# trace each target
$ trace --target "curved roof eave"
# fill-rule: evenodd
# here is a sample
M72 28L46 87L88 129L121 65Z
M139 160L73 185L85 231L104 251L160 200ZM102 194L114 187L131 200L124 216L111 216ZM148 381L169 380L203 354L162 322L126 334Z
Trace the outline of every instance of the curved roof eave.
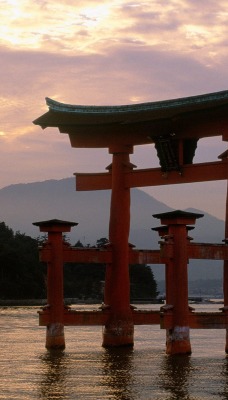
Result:
M45 128L49 126L56 127L63 125L90 125L116 123L130 124L136 122L158 120L173 118L178 115L192 113L202 110L206 110L223 106L228 106L228 90L223 91L194 96L161 101L143 103L128 105L98 106L74 105L61 103L50 98L46 98L46 102L49 108L49 111L34 121L32 122Z
M228 90L219 92L200 95L181 98L159 101L134 104L126 105L101 106L83 105L74 105L62 103L46 97L46 103L51 111L58 112L76 113L81 114L81 113L92 114L115 114L140 112L153 111L159 111L162 109L177 109L190 106L194 109L199 106L220 103L225 100L228 105Z

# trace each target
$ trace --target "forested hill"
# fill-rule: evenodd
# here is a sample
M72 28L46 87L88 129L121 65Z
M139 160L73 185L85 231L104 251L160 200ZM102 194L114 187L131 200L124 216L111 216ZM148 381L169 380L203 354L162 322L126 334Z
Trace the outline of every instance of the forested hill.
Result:
M39 262L38 246L46 238L42 237L35 239L29 236L19 232L14 233L4 222L0 222L0 299L46 299L46 282L47 266ZM66 264L64 267L64 294L65 298L94 299L99 302L103 301L102 283L105 279L105 265L79 264ZM134 265L130 267L131 291L131 299L142 299L155 298L157 294L157 285L150 267L146 266ZM83 247L82 242L77 242L76 246ZM101 243L101 239L96 242L100 247Z

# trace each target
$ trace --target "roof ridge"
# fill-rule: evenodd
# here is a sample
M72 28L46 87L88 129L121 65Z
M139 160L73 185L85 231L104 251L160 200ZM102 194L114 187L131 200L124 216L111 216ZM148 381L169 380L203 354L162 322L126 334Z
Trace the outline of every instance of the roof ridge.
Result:
M75 105L59 102L48 97L46 97L46 102L50 110L54 112L84 113L83 112L94 114L99 113L114 113L135 112L150 111L159 109L174 108L182 106L183 107L198 103L202 105L208 103L213 102L216 100L219 102L224 100L228 100L228 89L223 91L210 93L180 98L165 100L161 100L153 102L149 102L133 104L119 105Z

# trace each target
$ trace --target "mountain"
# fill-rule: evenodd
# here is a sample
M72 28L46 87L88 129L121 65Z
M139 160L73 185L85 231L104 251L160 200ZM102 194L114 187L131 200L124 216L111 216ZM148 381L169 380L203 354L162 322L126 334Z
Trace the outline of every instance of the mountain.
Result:
M75 178L66 178L59 180L51 180L26 184L10 185L0 190L0 221L4 221L13 230L35 237L40 235L38 228L31 223L55 218L78 222L78 226L72 229L72 233L68 235L72 244L79 240L84 244L95 244L97 239L108 236L110 200L110 191L75 192ZM159 237L151 228L159 225L159 220L152 218L153 214L170 211L172 209L141 190L132 188L131 197L131 223L130 242L138 248L158 248ZM197 221L195 229L191 233L195 241L206 242L221 242L224 237L224 222L200 210L188 209L187 211L201 212L205 216ZM189 267L190 279L219 279L222 275L222 269L219 262L201 260L192 262ZM164 279L164 266L152 266L155 277L160 280Z

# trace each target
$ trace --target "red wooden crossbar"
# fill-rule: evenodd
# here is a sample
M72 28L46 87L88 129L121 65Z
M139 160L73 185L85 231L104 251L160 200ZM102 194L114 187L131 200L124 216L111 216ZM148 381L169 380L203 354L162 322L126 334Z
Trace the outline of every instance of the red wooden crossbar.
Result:
M224 312L189 312L188 319L189 323L189 327L192 329L228 329L228 314ZM172 328L174 324L173 318L173 314L171 313L165 313L161 314L161 328L164 329L172 329Z
M207 243L189 243L187 246L187 254L189 259L201 259L222 260L228 260L228 245ZM166 258L173 258L173 244L171 243L161 242L161 260L165 259Z
M110 312L107 310L81 311L65 309L63 323L66 326L104 326L110 316ZM228 329L228 313L221 311L219 312L189 312L189 327L193 329ZM132 313L134 325L160 325L161 329L171 329L174 325L172 312L164 312L157 310L133 310ZM39 326L47 326L50 322L50 312L47 310L39 312Z
M102 249L96 248L83 249L79 248L74 248L66 246L63 252L63 261L66 263L103 263L107 264L112 262L112 251L108 249L100 250ZM43 247L40 253L40 261L45 262L50 262L52 258L52 252L51 247L47 246Z
M125 184L127 188L139 187L154 186L189 183L196 182L201 182L221 180L227 180L228 159L225 158L221 161L184 165L181 168L181 173L175 171L171 171L166 174L162 174L161 168L143 169L125 172ZM76 191L97 190L107 190L112 188L112 174L108 172L106 173L75 173L76 179Z
M228 245L219 244L203 243L192 243L188 245L188 255L190 259L202 259L221 260L228 260Z
M64 263L93 263L112 264L112 252L111 248L107 249L93 249L95 248L84 249L72 248L67 246L64 248L63 259ZM129 250L129 264L166 264L169 259L173 257L173 245L169 243L162 243L161 250ZM224 260L228 260L228 245L204 243L190 243L188 246L188 255L189 259L205 259ZM45 262L50 262L52 257L51 253L51 249L48 245L44 247L40 253L40 261Z
M104 326L110 317L110 313L108 310L104 311L103 310L85 311L81 311L66 309L64 313L64 326L83 326L100 325ZM151 310L141 311L137 311L133 310L132 313L134 324L138 325L153 324L160 324L160 312ZM39 312L39 326L48 326L50 319L50 311L47 310Z

